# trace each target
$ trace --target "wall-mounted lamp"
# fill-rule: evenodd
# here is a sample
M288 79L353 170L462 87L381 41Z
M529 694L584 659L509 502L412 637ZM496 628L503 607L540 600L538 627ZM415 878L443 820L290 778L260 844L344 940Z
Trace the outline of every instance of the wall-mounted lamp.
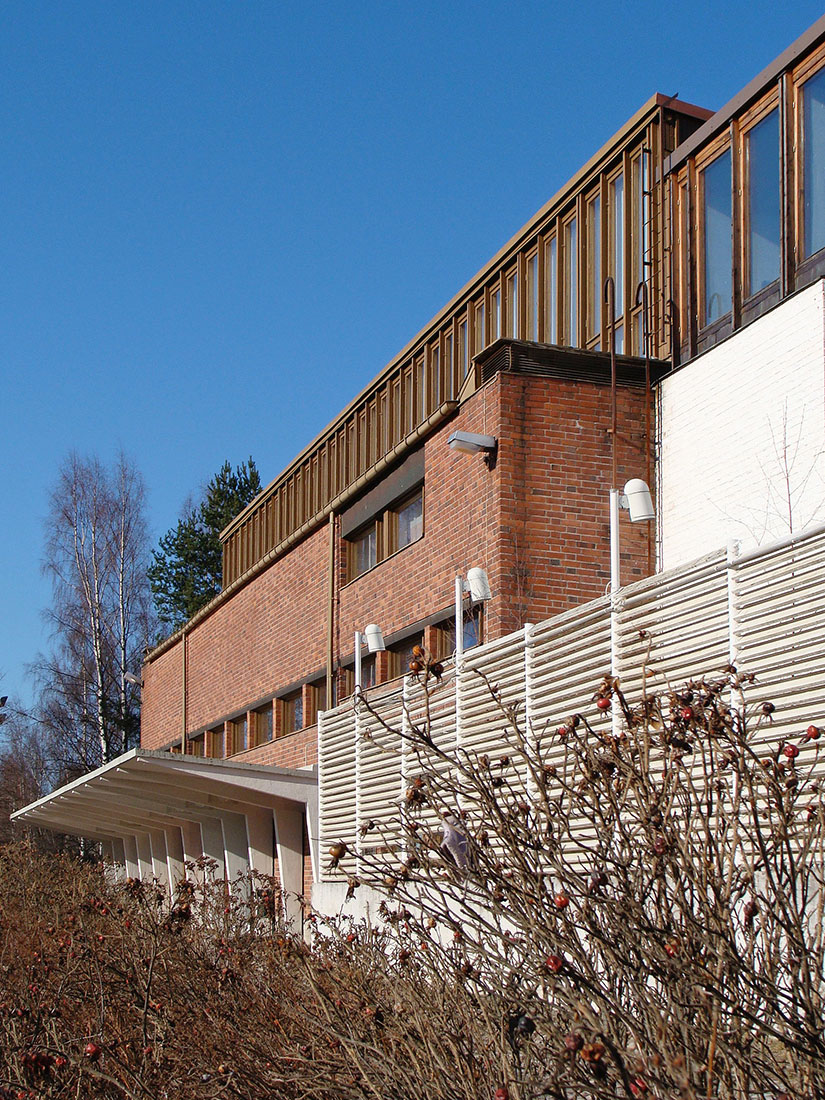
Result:
M648 522L656 518L649 487L643 480L637 478L629 480L621 493L618 489L610 489L610 540L611 562L611 593L615 594L620 586L619 514L620 507L625 509L629 512L631 523Z
M124 680L129 683L135 686L142 688L143 684L141 679L130 672L124 672Z
M385 651L386 647L381 629L377 624L370 624L362 631L356 631L354 636L355 652L355 663L354 667L355 683L354 691L357 695L362 689L362 646L366 643L369 654Z
M492 594L486 572L481 567L472 567L468 572L466 578L458 575L455 580L455 612L456 644L455 657L457 666L463 655L463 619L464 595L469 593L471 605L491 599Z
M490 468L494 467L497 457L498 443L496 437L463 431L455 431L448 437L448 445L451 449L462 453L473 454L482 453L485 464Z

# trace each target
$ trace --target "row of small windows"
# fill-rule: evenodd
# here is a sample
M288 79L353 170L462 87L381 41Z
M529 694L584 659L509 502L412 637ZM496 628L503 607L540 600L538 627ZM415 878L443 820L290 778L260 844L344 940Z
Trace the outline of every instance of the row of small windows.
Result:
M322 675L295 690L212 728L187 736L187 754L202 757L224 758L245 752L287 735L315 725L319 712L326 709L326 678ZM451 616L431 628L426 639L422 630L389 647L385 653L365 656L362 663L362 685L364 689L406 675L414 658L414 649L428 642L436 656L443 660L455 652L455 620ZM477 606L464 616L463 643L465 651L479 644L482 638L482 608ZM343 667L334 681L333 705L352 694L354 683L352 667Z
M744 303L780 284L783 240L793 241L793 259L797 267L825 249L825 68L798 84L796 98L788 101L796 156L784 155L778 89L744 118L741 126L697 164L698 225L700 244L697 258L699 328L714 325L730 315L734 306L734 291L739 285ZM685 219L687 175L684 171L680 181L683 218L681 237L682 281L688 282L689 235ZM795 203L783 210L782 179L789 171L795 173ZM690 296L683 286L683 305L687 322Z
M422 538L424 533L423 486L420 486L411 493L382 511L346 540L348 556L347 565L347 580L355 579L371 569L385 559Z

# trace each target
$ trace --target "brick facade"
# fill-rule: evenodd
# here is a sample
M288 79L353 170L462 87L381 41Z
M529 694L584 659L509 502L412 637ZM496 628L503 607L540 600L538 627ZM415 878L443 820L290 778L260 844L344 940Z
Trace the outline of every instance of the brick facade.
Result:
M611 388L603 382L502 372L496 374L424 441L424 536L354 580L346 582L344 541L337 537L334 648L336 664L352 663L353 632L377 621L388 640L423 620L451 615L455 576L476 565L486 569L494 596L485 607L485 639L492 639L603 594L609 577L609 539L607 494L611 477ZM186 711L188 735L208 729L325 672L328 633L330 526L324 523L186 632ZM164 748L181 739L182 638L150 658L144 669L142 748ZM643 435L645 394L639 385L618 388L618 482L646 473ZM237 760L296 768L316 762L315 726L279 737L277 707L274 740L236 755ZM649 530L622 522L623 581L646 574ZM479 456L456 453L446 443L455 429L492 435L499 440L497 462L490 470ZM388 661L382 656L378 663L378 679L388 676ZM314 722L305 685L304 714ZM432 648L436 639L431 625L424 640Z

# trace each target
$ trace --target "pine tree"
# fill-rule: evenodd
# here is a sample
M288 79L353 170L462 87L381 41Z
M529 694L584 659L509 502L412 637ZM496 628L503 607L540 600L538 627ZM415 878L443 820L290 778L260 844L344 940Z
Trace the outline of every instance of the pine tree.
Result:
M158 617L169 634L179 628L221 591L222 579L222 550L219 534L231 521L261 491L261 480L254 461L251 457L233 470L228 460L208 483L200 503L186 509L178 524L159 540L159 549L152 552L153 560L148 573Z

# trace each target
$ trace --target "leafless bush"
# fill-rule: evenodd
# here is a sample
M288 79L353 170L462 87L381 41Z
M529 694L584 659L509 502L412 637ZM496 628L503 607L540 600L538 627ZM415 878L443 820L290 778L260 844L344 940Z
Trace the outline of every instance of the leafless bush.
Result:
M821 729L812 725L793 742L770 740L771 703L750 710L744 694L753 678L730 674L630 705L615 681L606 676L593 698L597 711L621 710L621 736L599 731L584 714L574 714L559 729L533 731L491 683L490 692L505 727L505 752L442 751L431 731L429 699L440 688L423 670L425 703L410 715L401 748L408 754L409 785L397 828L365 826L355 884L369 885L390 896L381 911L394 934L398 960L418 958L424 947L430 973L461 984L476 997L476 1019L500 1021L501 1085L511 1097L812 1097L825 1095L823 872L825 810L817 778Z

